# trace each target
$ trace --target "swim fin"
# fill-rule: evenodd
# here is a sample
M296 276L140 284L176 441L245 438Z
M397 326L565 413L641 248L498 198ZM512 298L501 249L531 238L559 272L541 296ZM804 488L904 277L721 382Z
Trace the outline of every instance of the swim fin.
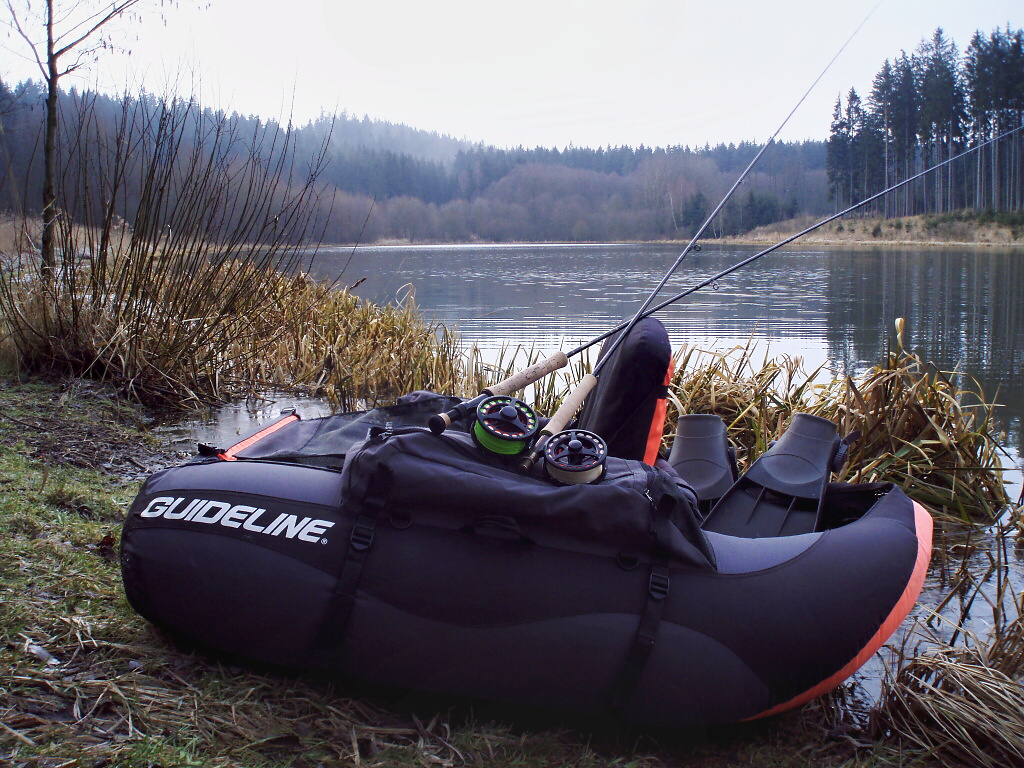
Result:
M668 459L669 466L696 492L701 514L705 516L715 504L737 480L736 452L728 442L725 423L717 414L688 414L679 417L676 433Z
M824 495L832 471L841 468L848 451L847 443L838 434L837 426L829 420L803 413L796 413L784 433L732 486L712 509L702 524L702 529L728 535L747 538L780 537L812 532L819 529Z

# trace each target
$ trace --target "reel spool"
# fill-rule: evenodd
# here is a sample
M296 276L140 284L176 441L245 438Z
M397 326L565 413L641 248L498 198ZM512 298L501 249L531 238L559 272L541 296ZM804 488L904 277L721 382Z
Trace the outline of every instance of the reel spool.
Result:
M600 436L590 431L579 429L572 429L560 432L551 437L544 447L545 467L550 478L567 485L594 483L602 478L605 468L605 463L608 453L607 444Z
M538 418L532 408L521 400L506 396L491 396L482 401L476 409L476 416L471 433L476 443L485 451L501 456L513 457L525 452L538 430Z

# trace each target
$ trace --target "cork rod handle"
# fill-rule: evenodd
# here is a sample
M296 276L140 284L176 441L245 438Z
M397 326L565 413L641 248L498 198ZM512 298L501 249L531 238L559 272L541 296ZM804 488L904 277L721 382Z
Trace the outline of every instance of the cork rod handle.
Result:
M567 356L564 352L560 351L549 357L522 370L510 377L498 383L483 389L484 393L494 396L503 396L511 394L542 378L552 372L567 366L569 361Z

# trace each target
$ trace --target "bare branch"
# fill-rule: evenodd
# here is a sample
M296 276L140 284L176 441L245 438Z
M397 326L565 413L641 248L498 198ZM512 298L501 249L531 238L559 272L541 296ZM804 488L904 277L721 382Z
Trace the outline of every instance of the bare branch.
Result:
M60 36L57 40L63 40L69 35L74 34L80 29L91 23L88 29L71 42L65 44L54 53L55 57L59 57L70 50L72 50L114 19L123 15L125 11L143 1L141 0L123 0L119 3L115 3L105 13L99 12L84 20Z
M5 4L10 14L11 21L14 29L23 40L27 43L36 63L40 70L44 80L49 76L46 67L39 54L38 46L28 35L23 28L17 13L14 8L11 0L5 0Z

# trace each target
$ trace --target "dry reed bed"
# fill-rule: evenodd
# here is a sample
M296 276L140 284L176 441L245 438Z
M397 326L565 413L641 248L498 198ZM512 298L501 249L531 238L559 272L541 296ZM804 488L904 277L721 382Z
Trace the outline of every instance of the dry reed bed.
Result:
M1017 617L1003 627L997 627L990 638L980 638L972 632L963 632L963 644L955 645L941 641L931 632L925 632L925 648L911 653L901 652L894 669L886 675L880 700L871 714L870 728L876 738L896 739L906 746L926 752L944 765L993 768L1024 764L1024 618L1021 614L1023 596L1017 596L1016 603Z
M880 364L858 378L822 376L820 370L806 372L799 360L758 355L753 345L720 352L683 347L676 356L676 372L669 394L672 405L664 439L667 449L673 440L677 413L716 413L723 417L742 463L747 465L781 434L795 411L807 412L837 421L842 434L860 433L841 478L853 482L893 481L927 506L946 529L962 532L974 524L990 525L1012 505L1001 480L1000 437L994 419L995 405L987 401L976 383L930 366L902 345L903 322L897 322L896 344ZM954 549L963 550L963 559L951 574L949 595L935 608L935 616L954 598L961 597L966 615L976 603L992 602L992 637L982 638L961 629L945 640L930 631L919 648L901 650L870 718L870 730L877 755L907 755L911 760L968 766L1001 766L1021 764L1024 759L1024 620L1005 618L1021 611L1006 574L1012 566L1004 550L1011 523L995 528L998 556L985 573L971 576L966 560L978 551L961 536L950 536L950 553L940 550L945 538L937 540L936 562L949 560ZM530 399L549 413L589 366L585 361L557 384L551 381L533 390ZM497 380L521 365L516 361L491 374ZM983 591L993 581L999 582L994 594ZM528 363L540 355L523 350ZM1018 507L1015 519L1024 524Z
M376 308L293 270L284 275L261 250L240 248L226 255L129 235L98 262L93 248L67 251L86 254L48 283L10 259L0 280L0 307L16 365L26 370L53 369L108 381L139 399L200 405L273 387L297 387L328 397L342 408L420 388L469 394L519 361L501 361L491 370L472 355L462 358L453 332L423 321L410 300L396 307ZM32 743L67 744L59 751L69 759L94 753L106 760L137 759L147 747L166 757L164 736L172 733L196 744L227 743L223 764L252 762L299 752L329 761L379 760L389 749L414 750L421 761L442 764L481 761L516 746L503 730L452 739L446 723L397 721L383 709L308 684L216 668L171 651L120 603L111 569L101 579L76 565L84 547L103 548L103 535L84 540L63 534L28 537L16 554L15 570L26 578L5 595L4 624L22 628L1 652L16 674L0 696L0 738L32 751ZM993 522L1010 503L1001 481L992 403L966 395L956 375L934 370L898 343L882 363L863 377L820 380L794 359L757 359L751 347L720 353L683 348L670 395L678 413L714 412L724 416L744 464L759 456L798 410L836 420L843 432L861 432L843 477L853 481L894 481L946 522ZM879 733L961 764L1012 764L1020 759L1021 727L1020 667L993 660L1020 656L1020 620L988 640L958 647L943 644L901 659L873 719ZM590 364L578 359L569 371L534 385L532 397L541 411L550 412ZM95 595L59 617L52 609L84 591Z
M113 547L117 513L98 508L70 489L48 495L50 501L75 497L75 512L57 514L33 502L23 520L8 514L0 617L7 637L0 658L11 673L0 694L0 744L30 762L35 755L66 762L235 765L286 764L298 759L307 763L476 765L517 763L521 751L542 742L565 762L594 766L602 761L570 733L517 734L505 726L458 722L445 714L417 719L343 688L219 666L178 651L129 610L118 587ZM899 762L909 758L927 764L999 766L1020 763L1024 721L1020 679L1024 660L1024 626L1018 617L987 641L965 632L958 647L933 635L923 650L906 651L898 659L871 718L874 755ZM692 352L683 355L673 400L689 413L703 407L726 415L736 442L763 445L784 426L791 412L825 401L845 387L814 384L795 361L757 362L748 348L725 354ZM863 402L871 403L876 381L885 383L884 393L921 392L923 370L903 351L855 384ZM544 384L538 393L556 401L571 384L571 374L561 382ZM48 482L45 477L27 480L22 491L29 499ZM655 755L633 755L638 766L664 764ZM942 442L925 436L924 451ZM937 416L922 405L930 425Z
M397 307L376 308L305 276L322 236L333 197L318 179L327 161L329 130L318 144L298 146L292 126L259 123L202 111L194 100L170 94L161 99L125 97L121 110L102 131L89 98L75 100L63 118L66 129L75 137L57 181L56 264L42 265L37 246L38 224L32 220L10 221L0 226L0 347L8 367L27 372L44 371L105 381L143 402L199 407L282 387L313 389L345 407L359 400L390 399L408 385L450 389L456 358L452 336L420 318L411 300Z
M0 313L5 327L8 366L30 372L45 370L106 381L144 403L198 408L276 387L311 391L346 409L360 401L389 400L412 387L452 391L463 376L456 338L448 329L423 320L411 296L397 306L378 307L300 273L288 276L254 262L254 257L226 259L160 257L139 272L128 255L108 265L101 285L93 267L62 270L59 281L41 281L31 266L0 276Z
M322 396L346 411L364 403L386 402L415 388L467 395L538 356L535 350L514 350L488 368L473 353L462 355L455 332L421 318L411 296L396 306L376 307L298 270L304 253L282 243L267 249L238 245L223 254L204 242L176 242L128 229L126 239L110 239L101 259L87 230L67 229L65 253L81 254L77 262L64 264L53 280L43 280L32 263L0 273L0 321L11 367L32 371L44 370L108 381L140 401L198 407L274 389L299 389ZM933 368L902 346L902 321L898 321L897 342L881 364L857 380L805 372L797 359L757 357L752 346L719 353L684 347L679 353L671 397L677 413L718 413L725 419L742 465L761 454L785 427L794 411L804 411L836 421L844 434L859 433L841 480L894 482L945 518L994 521L1010 502L1001 479L993 404L969 393L977 384ZM568 370L534 384L531 398L542 412L549 412L591 365L587 358L576 358ZM669 419L665 440L670 443L675 419Z
M723 417L742 466L756 458L781 434L794 412L803 411L835 421L843 435L860 434L851 448L849 461L838 479L854 482L891 481L946 520L993 522L1012 504L1002 480L998 429L994 421L995 403L988 402L973 379L958 385L956 375L935 369L902 346L902 320L897 321L897 343L882 363L858 378L819 376L820 370L805 372L799 359L756 357L753 347L741 347L722 353L685 348L680 353L670 395L676 413L716 413ZM673 416L666 427L666 445L671 443L675 428Z
M941 529L933 559L933 574L948 590L940 602L926 615L919 617L898 647L893 648L878 701L870 714L867 731L875 738L894 742L932 757L943 765L993 767L1024 764L1024 593L1019 592L1021 581L1019 560L1011 539L1014 527L1011 519L982 529L966 527L950 532Z

